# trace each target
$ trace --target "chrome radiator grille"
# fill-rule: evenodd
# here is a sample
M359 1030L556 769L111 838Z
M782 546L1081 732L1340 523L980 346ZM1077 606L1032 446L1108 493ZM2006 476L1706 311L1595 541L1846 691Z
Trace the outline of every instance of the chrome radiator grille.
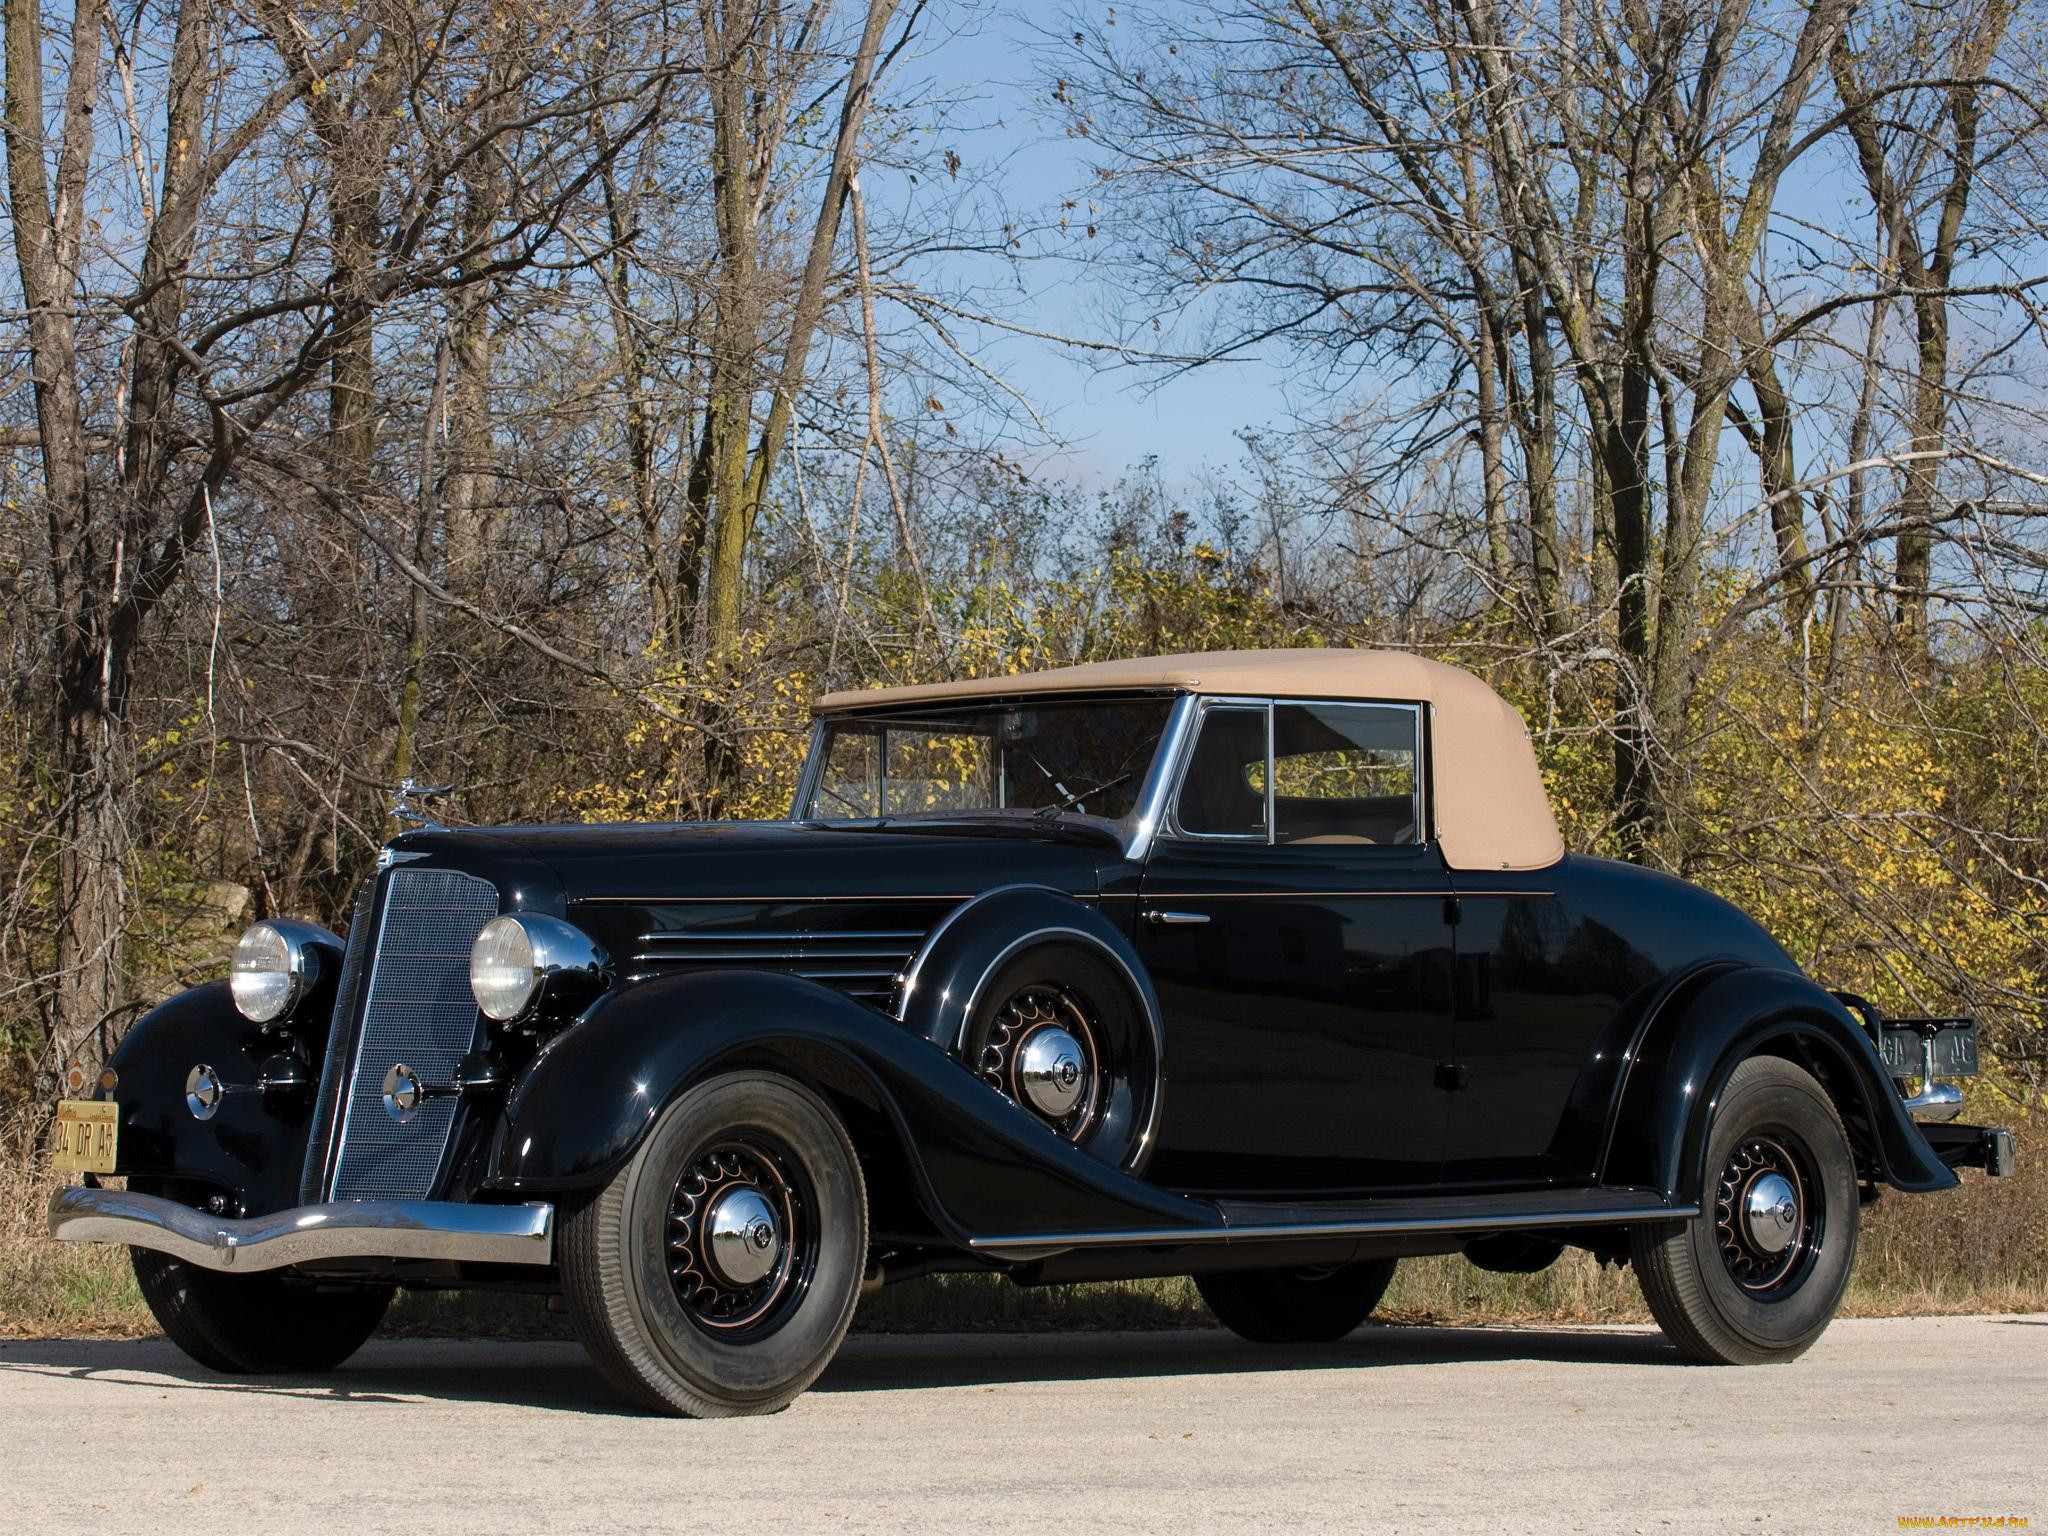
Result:
M344 1101L329 1199L422 1199L430 1196L453 1129L457 1100L431 1098L404 1124L391 1119L382 1104L382 1082L391 1065L404 1062L426 1083L447 1083L478 1037L479 1014L468 983L467 960L476 933L498 910L497 888L485 881L450 871L400 868L390 872L374 947L369 956L350 1084Z
M642 933L632 958L635 980L680 971L727 969L767 969L805 977L864 1002L886 1003L924 936L923 929L873 929L852 931L714 930L697 929Z
M353 909L343 965L336 992L334 1011L324 1052L324 1061L301 1187L303 1203L317 1203L325 1198L326 1175L348 1077L354 1023L359 1011L362 976L373 923L377 882L374 878L363 883Z

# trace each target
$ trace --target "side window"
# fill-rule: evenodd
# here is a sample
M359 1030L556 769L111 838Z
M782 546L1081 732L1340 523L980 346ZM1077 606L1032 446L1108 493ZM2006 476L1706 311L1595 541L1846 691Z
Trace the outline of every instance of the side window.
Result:
M1175 821L1180 831L1193 836L1267 838L1266 799L1263 786L1267 756L1267 711L1262 707L1219 706L1206 709L1175 805Z
M1400 705L1276 704L1273 713L1273 815L1276 843L1412 844L1421 840L1422 815L1419 772L1419 710ZM1256 788L1264 790L1263 771L1253 776Z

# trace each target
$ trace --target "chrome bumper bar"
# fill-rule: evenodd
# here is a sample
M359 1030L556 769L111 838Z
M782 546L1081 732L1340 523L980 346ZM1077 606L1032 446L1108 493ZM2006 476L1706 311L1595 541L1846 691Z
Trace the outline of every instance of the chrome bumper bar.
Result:
M542 1265L552 1262L553 1208L550 1204L492 1205L429 1201L352 1201L309 1205L240 1220L216 1216L162 1198L104 1189L73 1187L57 1192L49 1208L49 1230L59 1240L116 1243L159 1251L207 1269L245 1273L337 1260L378 1258Z

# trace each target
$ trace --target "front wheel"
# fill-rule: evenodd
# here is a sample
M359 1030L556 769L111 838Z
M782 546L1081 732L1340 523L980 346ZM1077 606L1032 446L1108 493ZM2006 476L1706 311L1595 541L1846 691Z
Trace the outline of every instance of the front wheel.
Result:
M156 1251L134 1248L130 1252L139 1290L168 1338L199 1365L221 1373L274 1375L325 1372L342 1364L368 1339L389 1305L393 1292L389 1286L325 1288L276 1273L233 1275L203 1269Z
M1344 1337L1361 1325L1378 1305L1393 1277L1397 1261L1389 1257L1348 1264L1285 1270L1229 1271L1194 1276L1197 1288L1208 1307L1227 1328L1251 1342L1266 1344L1331 1342Z
M1648 1304L1664 1333L1683 1354L1705 1363L1756 1364L1790 1360L1809 1347L1831 1321L1849 1281L1858 1237L1859 1208L1853 1152L1833 1103L1811 1075L1779 1058L1757 1057L1738 1066L1722 1095L1709 1131L1707 1188L1701 1214L1685 1222L1632 1230L1632 1258Z
M596 1365L622 1395L656 1411L701 1418L770 1413L785 1406L811 1384L835 1353L851 1321L864 1271L867 1243L865 1191L855 1151L833 1110L808 1090L779 1075L747 1071L714 1078L691 1089L664 1111L636 1154L603 1188L564 1215L561 1230L561 1273L570 1320Z

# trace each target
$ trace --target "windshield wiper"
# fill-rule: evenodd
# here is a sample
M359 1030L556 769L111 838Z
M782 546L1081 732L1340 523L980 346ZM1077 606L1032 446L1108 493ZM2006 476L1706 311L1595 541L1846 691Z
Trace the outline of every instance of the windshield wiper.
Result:
M1129 770L1117 776L1088 788L1078 791L1066 793L1062 800L1037 808L1032 813L1035 819L1055 820L1066 811L1088 798L1121 785L1133 777L1136 770ZM1055 788L1064 790L1064 786L1055 782ZM1088 814L1084 805L1081 813Z

